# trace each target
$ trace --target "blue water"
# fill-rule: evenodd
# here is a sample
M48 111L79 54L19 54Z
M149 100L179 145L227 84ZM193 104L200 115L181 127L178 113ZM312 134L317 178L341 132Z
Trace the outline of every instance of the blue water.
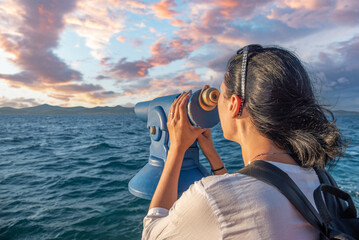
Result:
M142 228L142 220L149 206L149 201L135 197L128 192L128 182L147 161L150 141L148 132L145 128L145 123L131 115L95 115L59 116L55 115L43 116L0 116L0 239L140 239ZM338 125L346 136L352 140L344 157L331 172L344 190L350 193L358 208L359 204L359 116L338 116ZM223 139L219 125L214 129L213 134L216 147L230 172L234 172L242 167L240 149L238 145ZM209 169L208 163L201 154L201 162Z

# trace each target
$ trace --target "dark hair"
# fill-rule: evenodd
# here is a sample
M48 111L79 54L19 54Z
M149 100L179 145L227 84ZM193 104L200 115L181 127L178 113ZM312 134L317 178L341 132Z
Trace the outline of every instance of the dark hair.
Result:
M334 119L332 112L319 105L314 95L310 79L306 71L300 61L293 53L278 47L267 47L253 50L248 53L247 72L245 91L245 107L251 116L252 120L258 131L271 140L280 148L291 152L300 162L303 167L308 167L316 165L323 167L328 163L335 163L343 153L345 147L344 140L335 124L335 121L330 122L325 113L326 112ZM229 60L227 72L225 75L224 82L228 90L226 94L228 98L233 94L241 96L241 84L242 54L237 54Z

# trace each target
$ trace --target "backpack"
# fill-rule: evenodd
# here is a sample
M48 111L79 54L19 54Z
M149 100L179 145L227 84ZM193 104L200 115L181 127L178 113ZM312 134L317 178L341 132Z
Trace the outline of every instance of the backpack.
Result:
M299 188L287 174L277 167L265 161L254 161L249 165L237 172L257 179L277 188L294 206L303 216L306 220L320 232L320 239L333 239L348 240L359 239L359 220L354 203L349 194L339 189L335 181L328 172L317 167L314 168L321 184L314 192L314 199L318 212Z

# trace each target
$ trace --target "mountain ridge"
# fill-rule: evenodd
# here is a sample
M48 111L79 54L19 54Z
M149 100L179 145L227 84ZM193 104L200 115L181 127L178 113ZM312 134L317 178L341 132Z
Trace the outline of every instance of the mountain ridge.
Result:
M134 113L134 108L123 107L119 105L112 107L105 106L103 107L98 106L92 108L88 108L80 106L70 107L65 107L55 106L47 104L44 104L31 107L19 108L20 109L9 107L0 107L0 115L19 114L36 114L34 115L41 114L76 114L74 115L81 114L119 114Z
M0 115L23 114L36 114L34 115L41 114L73 114L77 115L78 114L127 114L134 113L134 107L125 107L118 105L113 107L105 106L97 106L92 108L88 108L81 106L67 107L63 107L46 104L39 105L30 107L20 108L4 107L0 107ZM337 110L333 110L332 113L340 115L359 115L359 112L355 111Z

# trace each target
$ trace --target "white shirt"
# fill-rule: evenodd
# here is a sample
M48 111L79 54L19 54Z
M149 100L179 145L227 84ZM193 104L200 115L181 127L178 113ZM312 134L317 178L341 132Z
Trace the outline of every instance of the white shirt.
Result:
M256 179L242 174L235 174L215 175L204 178L192 184L174 204L170 210L162 208L151 208L144 219L142 239L241 239L307 239L319 239L319 232L312 227L281 193L273 187ZM313 169L305 169L298 166L274 162L270 162L288 174L303 192L314 206L313 192L319 185L318 177Z

